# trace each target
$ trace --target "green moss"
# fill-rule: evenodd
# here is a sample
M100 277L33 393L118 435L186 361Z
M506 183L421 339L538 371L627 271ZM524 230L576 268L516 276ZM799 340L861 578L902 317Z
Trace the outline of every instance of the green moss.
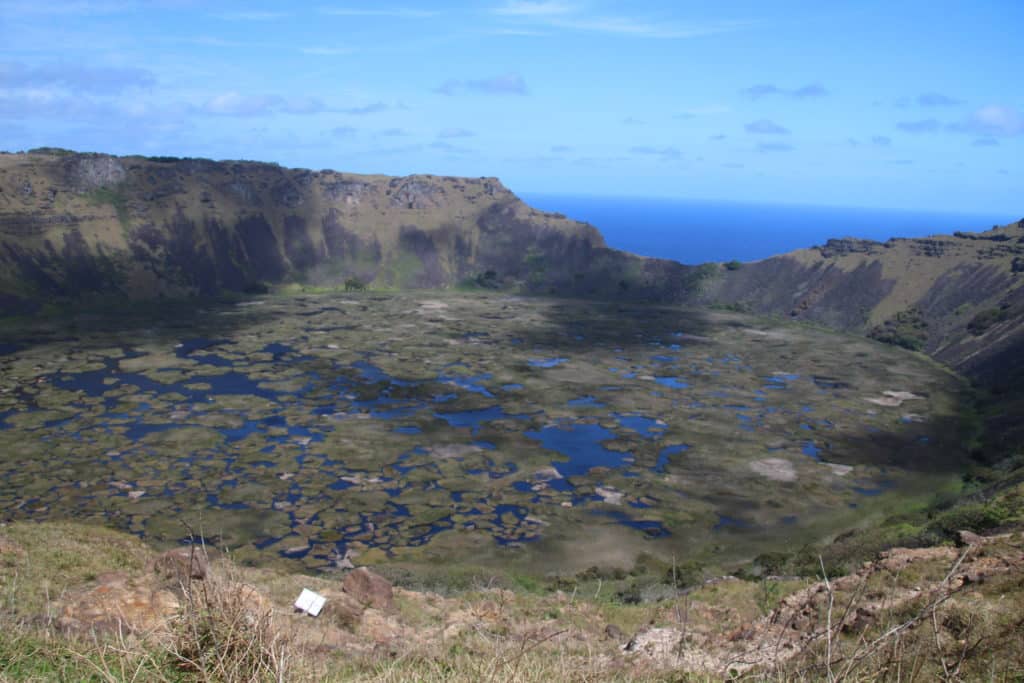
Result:
M130 226L130 219L127 207L127 198L118 188L106 187L101 187L90 192L87 196L92 203L96 205L109 205L113 207L117 214L119 222L124 230L128 230Z
M923 350L928 338L928 326L922 312L915 307L898 313L893 317L869 331L868 336L875 340L916 351Z
M1000 307L985 310L975 315L967 324L967 328L970 333L976 336L980 336L993 326L1010 318L1008 308Z

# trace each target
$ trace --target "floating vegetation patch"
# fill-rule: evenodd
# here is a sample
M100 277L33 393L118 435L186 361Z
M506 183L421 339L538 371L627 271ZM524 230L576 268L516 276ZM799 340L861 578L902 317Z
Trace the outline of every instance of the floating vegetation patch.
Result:
M908 353L823 331L718 312L508 297L497 294L431 294L430 305L418 295L355 292L344 295L280 297L175 312L129 310L70 320L43 317L5 326L0 348L0 521L69 518L119 527L168 545L195 532L231 548L239 560L325 570L344 557L370 562L425 561L532 562L537 548L564 566L600 564L604 549L694 557L704 552L748 554L775 534L791 539L855 525L865 496L878 506L890 498L926 494L958 467L942 459L955 439L956 380ZM736 327L782 329L786 334L736 334Z

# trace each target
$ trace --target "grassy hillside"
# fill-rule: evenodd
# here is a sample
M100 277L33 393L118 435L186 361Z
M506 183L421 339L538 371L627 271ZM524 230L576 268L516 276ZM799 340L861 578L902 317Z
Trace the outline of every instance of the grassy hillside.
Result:
M893 239L884 243L850 239L829 240L824 246L810 248L725 270L710 282L705 295L707 301L750 311L775 314L820 323L840 329L864 333L879 340L921 351L1001 392L1016 388L1024 374L1024 223L1019 222L980 233L959 233L915 239Z
M841 680L849 681L1018 680L1023 671L1024 537L1018 531L983 536L960 534L960 547L893 548L839 576L822 559L818 576L779 576L770 559L736 576L704 577L690 565L673 565L652 581L649 567L614 574L595 569L572 576L526 581L498 570L469 567L446 568L432 575L384 577L362 568L314 577L241 567L209 548L184 546L160 555L132 537L86 525L20 523L0 528L0 679L34 681L485 681L580 681ZM328 599L323 613L315 620L290 608L302 588L316 590Z
M527 207L495 178L459 178L424 175L397 178L283 168L274 164L196 159L120 157L45 149L23 154L0 154L0 309L10 312L61 299L120 296L143 298L216 294L223 291L259 291L272 283L293 282L309 286L444 287L461 283L477 287L514 287L531 291L569 290L581 293L637 293L681 278L686 269L676 264L642 259L607 250L594 227Z

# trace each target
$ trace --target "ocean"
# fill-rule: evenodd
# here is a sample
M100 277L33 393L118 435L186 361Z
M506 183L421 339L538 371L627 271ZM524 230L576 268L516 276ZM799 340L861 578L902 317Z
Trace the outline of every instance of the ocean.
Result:
M1021 216L950 213L943 212L697 200L623 198L520 193L524 201L538 209L562 213L572 218L590 223L600 230L610 247L642 255L671 259L687 264L733 260L752 261L793 250L822 244L831 237L855 237L884 241L892 237L917 237L957 231L980 231L1019 220Z

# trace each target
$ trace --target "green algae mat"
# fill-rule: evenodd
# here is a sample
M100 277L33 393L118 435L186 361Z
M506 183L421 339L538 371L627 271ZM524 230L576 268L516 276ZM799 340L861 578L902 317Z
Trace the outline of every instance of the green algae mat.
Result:
M922 357L867 340L804 326L717 311L477 294L371 293L278 297L192 307L184 304L8 322L0 334L0 521L73 519L122 528L166 546L198 533L243 561L317 572L347 562L472 562L552 572L601 565L630 566L639 553L690 559L749 557L763 550L806 543L861 523L874 514L927 497L953 480L958 466L957 402L962 382Z

